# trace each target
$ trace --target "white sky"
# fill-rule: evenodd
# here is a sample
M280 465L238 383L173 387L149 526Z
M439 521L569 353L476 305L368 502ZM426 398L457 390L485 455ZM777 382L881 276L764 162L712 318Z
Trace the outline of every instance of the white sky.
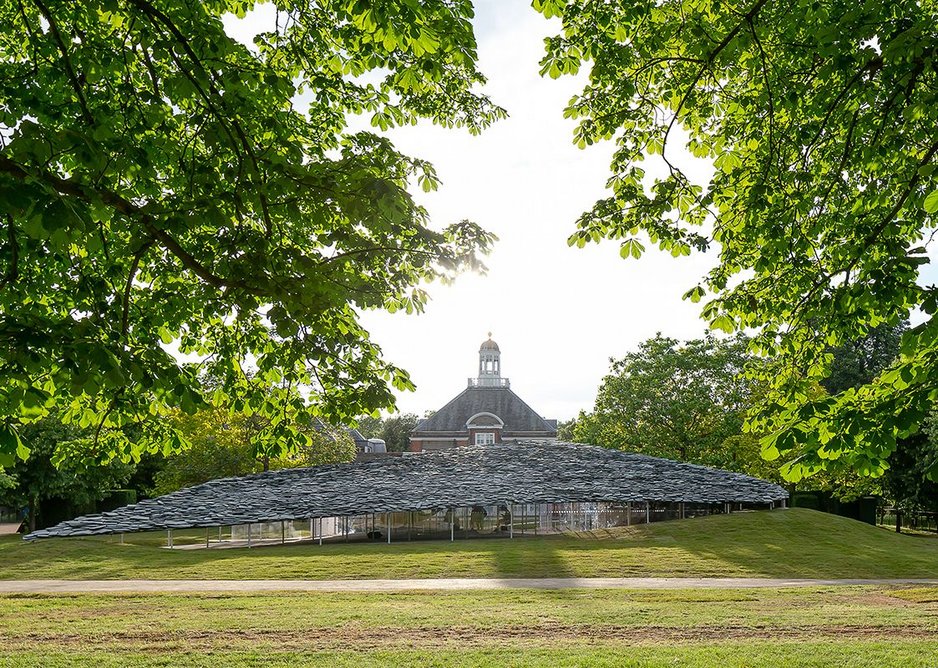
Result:
M399 409L419 414L439 408L464 388L468 377L476 375L479 345L491 330L502 351L502 374L511 380L513 390L546 418L568 419L592 407L600 381L608 370L610 356L620 357L658 331L681 339L700 337L705 330L696 305L681 300L681 295L695 285L712 260L700 256L677 259L653 249L639 260L622 260L615 242L570 249L566 243L577 217L603 195L612 144L577 149L572 142L573 122L562 119L563 107L582 85L573 77L554 80L538 76L544 37L556 31L557 23L546 21L523 0L484 0L476 2L476 24L481 69L490 79L485 91L510 114L478 137L426 126L397 129L389 134L400 150L432 161L444 183L439 191L419 198L439 226L468 217L500 237L488 262L488 275L464 275L452 286L432 286L433 300L422 315L367 313L364 322L389 359L411 372L418 391L399 395Z
M573 123L562 118L563 107L582 85L574 78L542 79L538 73L544 38L558 27L535 13L525 0L476 0L476 24L481 69L490 79L485 91L511 115L476 138L461 130L444 130L427 124L388 132L400 151L432 161L443 183L438 192L417 195L438 228L467 217L501 238L487 262L488 275L462 275L453 286L431 285L432 300L423 315L365 313L362 320L388 360L410 371L418 391L398 394L399 410L419 414L440 408L465 387L466 379L476 374L479 345L490 331L502 350L502 375L511 379L512 389L545 418L567 419L592 408L596 392L612 356L620 357L657 332L683 339L701 337L705 330L697 305L682 301L680 295L695 285L713 260L699 255L677 259L652 249L639 260L621 260L615 242L570 249L566 243L578 215L603 196L612 144L580 150L572 144ZM241 36L259 30L257 16L241 22L228 21L229 30Z

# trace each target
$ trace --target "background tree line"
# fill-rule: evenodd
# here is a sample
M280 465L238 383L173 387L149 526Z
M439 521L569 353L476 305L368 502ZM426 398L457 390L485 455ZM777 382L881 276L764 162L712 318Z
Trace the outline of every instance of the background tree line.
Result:
M746 428L747 413L754 410L766 388L753 379L752 367L771 363L749 353L749 340L743 335L720 339L713 337L684 342L658 335L641 343L637 351L611 361L611 369L600 385L593 409L560 426L560 438L737 471L787 484L792 489L829 491L836 499L851 500L864 495L882 495L905 509L938 510L938 485L927 478L928 466L938 453L938 418L933 412L914 434L899 439L894 456L882 476L863 475L836 461L810 471L809 477L790 483L791 452L769 462L761 444L763 435ZM877 327L860 340L828 350L829 376L811 389L812 399L836 396L872 381L897 358L905 325Z
M68 453L89 434L89 429L65 423L54 414L24 427L21 437L31 450L31 456L0 472L0 505L13 509L30 530L81 514L168 493L217 478L245 475L262 471L352 461L355 456L355 445L346 429L316 421L301 429L306 441L290 453L274 457L258 446L257 436L264 426L261 416L248 416L220 409L205 409L189 415L179 411L173 415L174 427L191 445L182 452L144 453L138 461L123 462L116 460L97 462L69 457ZM398 414L380 418L365 416L358 420L358 430L367 438L382 438L390 452L407 451L410 432L419 420L415 414Z
M346 430L315 421L301 427L302 443L290 452L272 458L258 443L258 434L265 426L257 416L247 416L220 409L205 409L189 415L180 411L172 415L173 426L191 445L182 452L145 453L136 461L123 462L118 459L96 462L68 456L76 444L89 437L89 428L82 429L64 422L54 414L24 427L21 437L31 452L30 458L0 472L0 505L13 509L17 519L24 519L27 529L32 530L81 514L103 510L222 477L239 476L262 471L353 461L356 447Z
M385 441L388 452L404 452L409 450L409 439L410 433L415 427L420 418L416 415L411 413L402 413L380 418L369 416L359 418L357 427L360 433L367 438L379 438Z

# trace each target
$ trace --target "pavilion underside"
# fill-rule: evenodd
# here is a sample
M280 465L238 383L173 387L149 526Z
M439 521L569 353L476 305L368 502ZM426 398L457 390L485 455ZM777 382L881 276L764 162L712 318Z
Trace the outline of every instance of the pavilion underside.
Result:
M743 509L771 508L784 503L789 494L779 485L737 473L586 445L551 442L527 442L509 445L471 446L444 451L371 461L275 471L236 478L219 479L102 514L80 517L28 535L26 539L168 531L186 529L205 529L205 543L256 543L293 540L399 540L435 538L508 537L570 531L585 531Z
M673 502L617 503L608 502L521 504L465 507L442 511L415 511L260 522L200 529L166 530L165 546L169 547L194 548L258 547L268 545L311 542L320 544L436 540L505 539L588 532L599 534L607 530L650 523L750 510L762 510L785 506L785 500L766 504L741 503L709 504Z

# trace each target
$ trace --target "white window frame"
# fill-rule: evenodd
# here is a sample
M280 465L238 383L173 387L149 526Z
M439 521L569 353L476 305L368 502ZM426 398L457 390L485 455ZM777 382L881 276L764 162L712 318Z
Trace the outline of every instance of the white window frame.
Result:
M494 445L496 441L495 440L495 432L476 432L474 436L474 445Z
M475 414L466 421L466 429L502 429L505 423L495 414L487 412L480 412Z

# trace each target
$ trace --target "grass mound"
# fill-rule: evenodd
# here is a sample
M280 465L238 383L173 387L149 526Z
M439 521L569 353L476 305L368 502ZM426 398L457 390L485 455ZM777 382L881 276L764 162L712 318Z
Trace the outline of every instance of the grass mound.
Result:
M768 512L736 513L566 536L470 541L316 545L312 544L245 549L171 551L154 546L152 537L141 537L140 545L133 544L134 536L128 535L121 546L114 537L94 539L57 539L27 543L14 536L0 540L0 579L278 579L430 578L435 577L656 577L920 578L938 577L938 540L900 535L848 519L802 508Z

